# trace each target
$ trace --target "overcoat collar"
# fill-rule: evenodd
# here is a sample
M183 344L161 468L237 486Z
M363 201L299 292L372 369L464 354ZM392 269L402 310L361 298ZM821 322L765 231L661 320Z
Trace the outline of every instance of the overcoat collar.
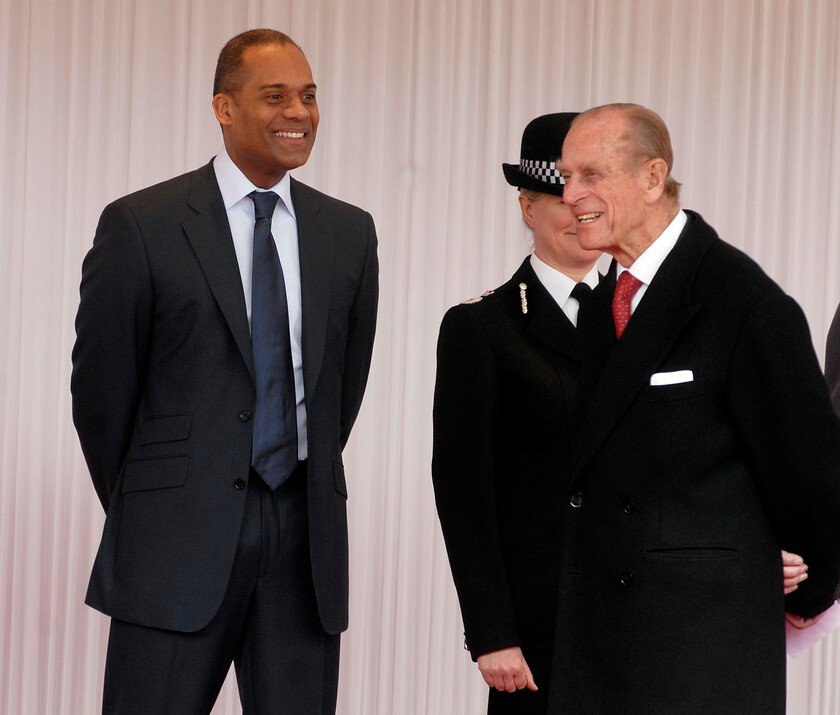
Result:
M511 280L514 290L520 290L520 284L525 284L525 298L527 302L527 312L521 315L527 334L546 344L558 352L579 361L581 357L580 339L574 326L551 295L539 280L530 263L530 256L524 261ZM520 293L520 303L519 310L521 314L522 299Z
M572 479L577 480L605 440L649 381L650 377L666 358L688 324L704 307L692 297L695 274L706 253L719 238L697 213L686 210L689 220L677 243L659 269L627 326L620 340L615 339L611 305L615 284L615 261L611 266L607 277L600 283L580 324L585 348L585 356L581 384L581 394L587 403L581 425L578 460Z

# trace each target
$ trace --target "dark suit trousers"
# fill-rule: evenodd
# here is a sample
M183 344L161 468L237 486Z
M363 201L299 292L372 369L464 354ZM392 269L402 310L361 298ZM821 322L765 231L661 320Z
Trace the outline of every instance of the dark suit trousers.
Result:
M317 613L309 557L306 468L303 463L289 480L272 492L253 471L248 486L242 528L227 593L215 617L205 628L193 633L163 630L112 620L106 663L103 714L202 715L211 711L232 662L235 666L241 702L245 715L282 714L334 714L336 704L340 637L324 633Z

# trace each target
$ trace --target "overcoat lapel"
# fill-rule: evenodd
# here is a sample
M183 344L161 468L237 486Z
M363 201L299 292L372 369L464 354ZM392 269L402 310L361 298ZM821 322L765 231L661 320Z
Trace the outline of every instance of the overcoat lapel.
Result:
M229 327L249 372L254 380L254 369L252 349L245 302L240 273L227 216L211 162L196 172L190 191L188 203L197 213L195 217L183 222L183 228L201 265L213 294Z
M592 356L592 364L586 367L588 371L603 363L600 375L589 375L594 381L581 429L578 463L573 475L575 481L637 397L659 365L665 360L682 333L695 315L702 310L702 305L692 301L692 288L697 268L717 235L695 214L689 214L689 221L677 243L656 274L619 340L608 336L607 329L612 330L611 298L614 278L605 283L596 300L592 315L592 324L587 327L587 361ZM614 266L609 273L614 277Z
M305 394L309 399L314 393L320 371L325 345L335 257L334 228L324 220L315 192L305 185L291 179L291 193L297 220L301 281L302 319L302 344L304 387Z
M525 290L528 312L522 316L526 323L525 332L563 355L579 361L581 356L580 339L574 326L537 277L531 266L529 256L513 277L512 282L516 285L523 283L527 286Z

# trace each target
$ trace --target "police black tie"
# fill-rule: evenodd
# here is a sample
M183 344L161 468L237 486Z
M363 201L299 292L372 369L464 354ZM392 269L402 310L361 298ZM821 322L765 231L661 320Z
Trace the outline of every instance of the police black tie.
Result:
M592 292L591 286L584 282L581 282L576 284L571 292L571 297L574 297L578 302L580 306L591 296Z
M273 192L254 192L250 194L255 207L255 220L253 254L251 332L257 391L251 465L270 488L275 489L292 474L297 464L297 441L296 404L289 324L289 317L283 272L271 230L272 216L279 196Z

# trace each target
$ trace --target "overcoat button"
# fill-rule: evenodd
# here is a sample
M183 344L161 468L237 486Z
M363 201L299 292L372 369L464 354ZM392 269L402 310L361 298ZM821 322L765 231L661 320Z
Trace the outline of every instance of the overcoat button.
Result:
M244 422L246 422L250 419L252 414L251 411L247 410L242 410L239 415L240 420Z
M583 503L583 496L581 492L575 492L570 496L569 501L570 505L575 508L581 507Z
M240 478L235 480L234 484L234 488L237 490L241 490L245 489L247 485L245 481L246 480L244 480Z
M629 571L626 571L621 574L620 581L621 585L627 587L631 586L634 582L634 578L633 573Z
M630 515L636 513L636 506L634 501L628 499L624 503L623 509L624 513Z

